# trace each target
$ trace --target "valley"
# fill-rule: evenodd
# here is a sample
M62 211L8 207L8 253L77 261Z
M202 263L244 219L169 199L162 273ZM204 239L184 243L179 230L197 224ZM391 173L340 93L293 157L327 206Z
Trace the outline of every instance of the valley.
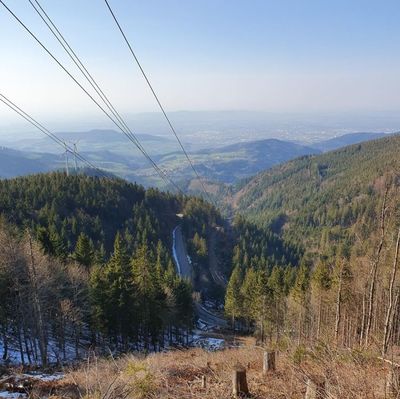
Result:
M0 399L400 399L400 117L398 57L400 2L338 2L216 1L162 2L84 1L0 0L1 85L0 92Z
M3 332L0 348L5 363L11 369L19 364L26 370L46 366L56 370L91 356L102 358L111 352L123 364L126 352L151 353L161 362L183 348L199 359L208 351L207 359L219 358L209 382L209 394L214 396L218 386L225 386L233 357L242 362L250 356L249 382L252 392L264 392L260 374L261 348L273 348L280 353L278 365L301 380L289 389L304 389L307 381L299 374L298 367L316 371L328 381L332 378L324 364L331 355L335 361L349 349L358 350L369 370L375 370L379 355L397 360L397 338L392 334L400 319L396 305L389 309L384 298L397 300L394 292L398 242L396 215L398 211L398 165L399 136L393 135L323 153L307 154L280 164L228 188L221 188L215 196L224 214L201 198L148 189L121 179L55 172L0 180L0 246L3 253L0 264L0 293L5 300L0 304L0 325ZM344 376L343 387L351 396L363 388ZM55 390L68 387L69 371L61 380L48 383ZM355 367L355 359L348 359L336 367ZM385 389L368 389L368 394L385 395ZM276 390L284 389L283 382L274 374ZM365 296L366 289L374 283L374 296ZM35 382L30 389L46 389L42 382ZM368 313L367 303L372 303L379 313ZM138 368L140 356L126 361ZM159 373L152 365L146 373ZM159 385L147 388L161 393ZM202 352L187 348L200 346ZM170 354L154 354L167 349Z
M205 147L201 142L189 145L191 158L201 174L210 184L225 185L233 185L264 170L293 159L306 155L315 155L344 146L386 136L384 133L353 133L318 142L302 143L271 138L253 141L246 138L233 144ZM155 172L139 151L131 146L126 137L116 131L110 130L93 130L88 132L56 133L60 138L72 147L76 145L77 150L90 161L108 173L148 187L154 186L171 189ZM71 173L75 171L75 155L71 152L66 153L49 138L31 138L25 140L4 142L2 159L8 158L0 172L1 178L14 177L29 173L65 170L67 159ZM152 149L151 153L160 168L177 180L182 188L192 190L193 171L187 163L185 157L176 147L176 143L164 135L139 134L138 138L143 142L144 146ZM78 168L85 167L78 158L77 163ZM194 185L193 192L197 194L198 190Z

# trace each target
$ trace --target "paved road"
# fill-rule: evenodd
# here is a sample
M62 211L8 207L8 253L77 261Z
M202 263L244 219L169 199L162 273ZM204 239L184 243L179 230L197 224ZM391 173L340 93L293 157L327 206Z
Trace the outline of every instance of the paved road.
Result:
M228 328L228 324L226 320L214 314L205 308L205 307L198 303L196 303L196 311L198 315L198 317L208 325L214 326L220 328Z
M174 259L177 269L179 275L192 281L193 278L192 267L187 256L186 248L183 237L182 232L181 226L177 226L173 231L173 253Z
M185 244L182 233L181 227L177 226L173 231L173 255L175 263L177 268L178 274L182 277L190 279L192 282L193 275L193 271L191 263L189 262ZM226 320L214 314L198 303L196 303L196 311L198 316L203 322L209 326L213 326L221 328L227 328L228 324Z

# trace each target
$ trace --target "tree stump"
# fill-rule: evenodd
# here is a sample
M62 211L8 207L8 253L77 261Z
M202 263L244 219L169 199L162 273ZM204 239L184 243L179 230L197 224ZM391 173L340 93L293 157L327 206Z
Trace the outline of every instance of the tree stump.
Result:
M387 377L386 388L386 393L388 397L392 397L396 398L399 397L400 391L400 367L398 366L392 366L392 367L389 372Z
M265 374L270 371L275 371L276 369L276 358L275 351L266 351L265 353L264 351L263 364L263 374Z
M325 378L321 376L319 376L313 375L315 376L310 376L307 382L307 388L305 396L305 399L324 399L327 397L326 392L326 385Z
M245 367L244 367L239 363L237 363L233 368L232 379L232 383L233 387L232 391L235 398L236 398L242 395L248 395L249 393L247 382L246 371Z
M203 389L205 389L207 385L206 381L206 377L204 374L201 379L201 385Z

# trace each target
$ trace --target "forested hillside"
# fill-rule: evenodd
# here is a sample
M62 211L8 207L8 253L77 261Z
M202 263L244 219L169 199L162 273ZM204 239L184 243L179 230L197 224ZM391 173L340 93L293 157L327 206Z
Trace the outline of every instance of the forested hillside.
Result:
M143 187L118 179L103 179L93 178L83 175L67 176L63 173L50 173L0 181L0 212L10 222L22 227L31 227L49 254L64 257L72 253L81 234L88 236L92 242L96 251L103 251L105 256L111 252L117 231L123 233L130 250L144 242L156 244L160 239L166 247L171 243L170 230L177 222L176 213L182 210L185 199L150 189L146 191Z
M301 250L285 242L275 234L262 230L243 220L236 220L232 228L212 205L199 198L179 196L142 187L119 179L91 177L83 174L67 176L63 173L50 173L0 181L0 245L2 253L0 269L0 296L5 299L0 303L0 324L4 359L17 350L21 361L27 363L38 361L59 360L80 356L81 350L89 345L102 349L109 346L120 351L132 349L157 349L171 343L186 342L191 332L195 318L192 305L192 291L200 291L202 300L213 299L222 302L224 295L224 282L238 262L248 266L256 264L268 271L276 267L295 266L301 257ZM172 254L172 232L179 224L182 228L194 269L192 282L181 279L177 274Z
M383 354L399 339L400 316L398 270L398 256L400 247L398 157L400 136L393 136L316 156L305 156L267 171L231 190L226 202L238 213L229 222L210 204L199 198L176 195L142 187L122 180L56 173L0 181L1 247L4 254L0 278L3 297L8 299L1 304L0 319L6 356L9 341L20 346L21 360L32 361L27 356L49 358L49 346L58 348L57 356L66 358L73 347L78 357L81 345L110 346L121 351L137 348L158 349L170 343L187 342L196 318L192 302L193 292L198 300L225 304L225 313L235 330L254 333L262 341L293 339L307 344L320 340L350 347L376 345ZM182 229L192 269L192 281L183 280L177 275L172 252L172 232L178 224Z
M375 218L375 206L382 197L385 184L386 174L395 174L400 164L398 153L400 146L400 136L390 137L354 145L318 156L305 156L264 172L247 182L234 193L231 199L234 209L263 225L270 226L273 231L313 247L319 245L319 237L325 237L327 231L333 231L340 235L346 235L354 224L362 219L365 226L371 225Z
M176 274L171 254L171 230L178 221L176 214L190 200L150 190L120 180L95 178L82 175L68 176L61 172L0 181L1 238L0 243L2 254L0 272L1 291L0 318L4 350L3 359L9 357L8 347L18 348L21 362L27 362L69 359L73 356L79 357L82 348L88 344L103 348L107 345L122 350L133 348L158 348L168 343L181 341L192 327L193 317L190 283L182 280Z
M239 261L231 276L226 295L226 312L228 316L254 326L262 336L266 333L279 339L283 330L291 331L291 336L308 344L316 339L352 347L368 347L372 345L385 354L391 345L399 344L400 311L399 302L400 283L398 279L399 231L399 166L400 135L350 146L324 155L302 157L262 173L244 184L230 198L230 206L261 228L269 229L287 241L302 248L304 255L296 273L289 273L290 269L274 268L270 274L257 266L245 267Z

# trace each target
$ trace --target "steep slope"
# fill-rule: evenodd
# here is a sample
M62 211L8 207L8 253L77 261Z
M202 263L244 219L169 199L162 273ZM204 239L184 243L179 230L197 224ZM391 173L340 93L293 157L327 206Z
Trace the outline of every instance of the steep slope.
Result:
M80 233L84 233L90 237L96 247L104 246L107 251L112 249L115 235L119 231L128 236L132 243L147 240L156 245L159 238L168 248L170 241L170 232L177 222L176 213L180 212L184 206L185 199L155 190L146 190L141 186L118 179L101 179L84 175L67 176L63 173L49 173L4 180L0 181L0 213L10 222L19 226L30 226L35 230L45 228L50 235L57 236L62 242L67 253L73 250Z
M284 242L277 236L262 230L255 230L248 224L237 224L233 230L229 228L228 223L212 205L198 198L178 196L153 189L145 189L141 186L119 179L106 179L80 175L67 176L63 173L48 173L0 181L0 216L21 229L29 227L40 242L45 252L62 259L74 257L82 234L88 237L97 259L108 259L113 249L113 244L118 231L126 243L128 252L132 253L144 243L153 253L164 252L164 264L172 260L172 233L176 226L180 225L195 268L194 278L195 288L208 296L221 296L221 290L216 287L209 265L212 250L213 272L228 277L231 270L234 245L240 244L250 262L258 256L270 264L296 264L300 256L298 249Z
M191 328L193 324L192 287L176 275L171 255L171 229L179 222L176 214L191 200L193 211L202 202L152 190L117 179L101 179L84 175L67 176L62 173L52 173L0 181L0 249L1 254L0 281L0 327L2 331L0 349L4 360L10 355L12 361L46 364L50 361L67 361L87 354L88 341L102 352L105 348L102 341L119 351L134 348L156 349L165 346L167 333L173 328L177 329L177 336L168 340L169 344L182 341L180 330ZM38 351L29 346L15 345L24 323L24 342L38 342ZM212 218L212 211L202 221L206 227Z
M366 235L369 229L376 225L379 216L376 208L383 195L384 186L390 179L386 176L398 173L400 165L399 153L400 149L400 136L396 135L372 141L354 145L332 152L315 156L305 156L276 167L260 174L249 181L231 195L229 202L235 210L246 215L259 224L269 226L277 233L303 244L310 250L318 246L324 231L342 237L351 233L355 225L363 223L363 231Z

